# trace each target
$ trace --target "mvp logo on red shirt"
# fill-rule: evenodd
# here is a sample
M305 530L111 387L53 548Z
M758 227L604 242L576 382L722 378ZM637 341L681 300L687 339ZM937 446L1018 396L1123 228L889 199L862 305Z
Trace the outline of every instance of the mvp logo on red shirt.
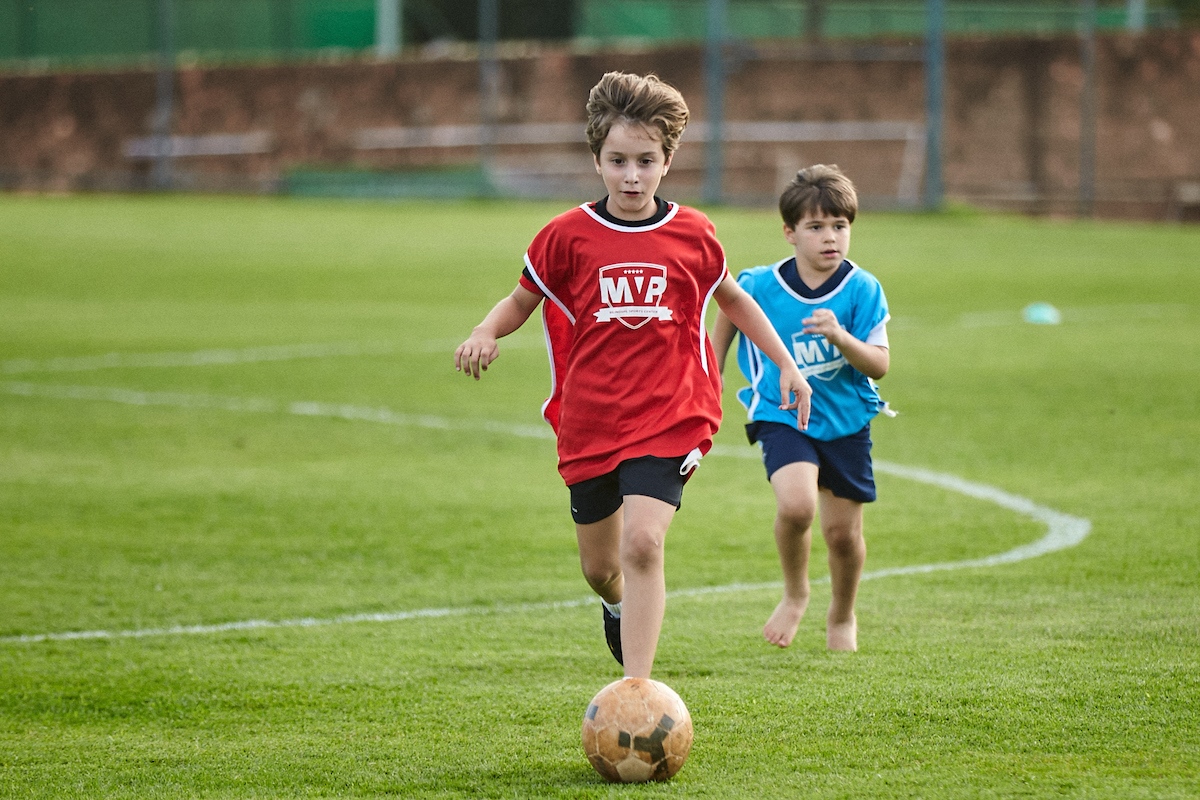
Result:
M641 263L624 263L604 267L599 270L600 299L606 307L594 314L599 322L609 322L615 319L630 329L637 329L652 319L669 320L672 316L671 309L660 304L667 287L666 268L660 265Z

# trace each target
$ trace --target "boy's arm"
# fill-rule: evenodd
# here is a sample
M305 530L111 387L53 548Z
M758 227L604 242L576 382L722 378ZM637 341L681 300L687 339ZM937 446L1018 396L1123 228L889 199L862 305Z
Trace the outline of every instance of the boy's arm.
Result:
M714 347L717 364L718 374L722 375L729 348L737 334L737 329L722 310L718 309L713 330L710 339Z
M841 326L833 312L825 307L814 311L812 316L803 320L803 333L818 334L824 336L830 344L836 347L851 365L861 373L874 380L882 378L888 371L890 364L889 348L883 346L868 344L858 339Z
M801 373L790 353L766 315L754 300L731 276L727 276L718 287L714 295L720 309L734 326L750 339L780 369L780 396L784 402L779 407L783 410L796 409L798 416L798 429L803 430L807 429L811 406L811 388Z
M527 320L542 299L541 295L536 294L518 285L511 294L498 302L479 325L474 328L471 335L455 351L455 371L464 371L478 381L481 374L499 355L498 339L515 331Z

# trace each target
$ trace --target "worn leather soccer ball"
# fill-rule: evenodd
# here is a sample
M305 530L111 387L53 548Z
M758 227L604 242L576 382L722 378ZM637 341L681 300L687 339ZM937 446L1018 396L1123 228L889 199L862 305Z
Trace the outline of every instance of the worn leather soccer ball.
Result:
M677 773L686 760L693 741L693 727L689 711L678 694L665 684L651 679L625 678L608 685L599 691L588 705L582 725L582 744L589 761L597 772L609 781L623 783L667 780Z

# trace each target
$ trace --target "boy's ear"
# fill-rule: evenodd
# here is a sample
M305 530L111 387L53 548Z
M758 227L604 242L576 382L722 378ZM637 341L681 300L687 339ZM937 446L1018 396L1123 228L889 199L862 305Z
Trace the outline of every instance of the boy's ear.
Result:
M784 222L783 226L783 230L785 238L790 244L795 245L795 236L796 230L795 226L791 226Z
M598 174L603 174L601 165L598 154L593 154L595 168Z
M663 175L665 176L672 163L674 152L666 154L663 170Z

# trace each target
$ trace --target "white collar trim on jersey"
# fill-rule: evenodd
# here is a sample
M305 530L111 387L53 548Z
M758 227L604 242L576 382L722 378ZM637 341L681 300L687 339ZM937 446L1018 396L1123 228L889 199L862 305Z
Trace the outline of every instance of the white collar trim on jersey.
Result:
M600 215L586 203L579 206L596 221L613 230L626 233L638 233L655 230L671 221L678 212L679 204L668 200L669 210L663 219L651 225L641 226L632 226L613 223Z
M814 305L824 303L836 295L850 283L850 279L861 269L858 265L848 259L843 259L850 264L852 268L838 285L824 295L814 298L805 297L794 290L781 275L781 267L794 257L789 257L781 260L771 267L772 273L778 283L791 297L805 304Z

